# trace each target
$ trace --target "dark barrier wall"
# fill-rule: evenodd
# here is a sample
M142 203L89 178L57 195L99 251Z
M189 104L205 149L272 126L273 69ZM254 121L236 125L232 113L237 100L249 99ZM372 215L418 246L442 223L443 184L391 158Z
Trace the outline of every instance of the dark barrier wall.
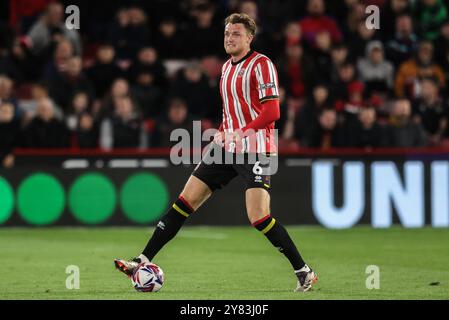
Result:
M279 171L272 179L272 214L287 224L320 224L329 228L348 228L357 224L369 224L375 227L388 227L395 223L408 227L420 227L427 225L442 227L449 227L449 154L438 152L361 153L337 154L332 153L322 154L282 156L279 160ZM17 157L17 166L11 170L0 169L0 226L115 225L154 225L179 193L194 167L193 165L172 165L168 156L153 157L146 153L130 155L93 155L75 156L59 155L35 156L23 155ZM189 224L228 225L248 224L246 216L242 181L237 178L225 188L216 192L211 198L190 220Z

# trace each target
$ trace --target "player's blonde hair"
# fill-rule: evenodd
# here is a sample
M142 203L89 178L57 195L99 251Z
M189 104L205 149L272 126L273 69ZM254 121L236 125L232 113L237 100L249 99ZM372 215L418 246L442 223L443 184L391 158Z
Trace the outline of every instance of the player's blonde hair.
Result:
M242 13L234 13L230 15L225 19L225 26L229 23L233 24L242 23L249 34L253 36L256 34L257 26L255 21L249 15Z

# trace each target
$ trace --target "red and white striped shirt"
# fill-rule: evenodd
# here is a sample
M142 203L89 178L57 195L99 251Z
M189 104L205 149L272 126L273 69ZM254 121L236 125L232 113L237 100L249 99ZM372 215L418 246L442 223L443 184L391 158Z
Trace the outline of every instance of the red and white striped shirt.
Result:
M279 94L278 79L276 70L274 65L268 57L255 51L251 51L239 61L234 62L230 59L223 64L220 85L220 92L223 103L223 119L221 129L227 132L232 132L238 129L242 129L257 117L261 111L263 102L273 99L279 99ZM257 131L256 135L244 138L240 149L235 146L225 146L227 151L234 152L245 152L272 153L277 151L274 139L274 121L263 129Z

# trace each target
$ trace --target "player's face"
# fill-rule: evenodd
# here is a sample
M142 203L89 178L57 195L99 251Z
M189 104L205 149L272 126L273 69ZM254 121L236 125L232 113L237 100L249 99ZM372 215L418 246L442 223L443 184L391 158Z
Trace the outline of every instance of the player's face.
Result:
M226 52L232 56L237 56L249 50L251 41L253 36L249 34L244 25L240 23L232 24L228 23L225 28L224 37L224 47Z

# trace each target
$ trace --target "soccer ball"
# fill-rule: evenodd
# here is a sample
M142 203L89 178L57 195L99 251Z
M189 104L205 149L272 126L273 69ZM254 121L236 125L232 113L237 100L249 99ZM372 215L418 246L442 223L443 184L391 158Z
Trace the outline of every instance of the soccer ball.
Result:
M140 263L133 273L131 277L131 281L133 286L137 291L142 292L156 292L160 290L164 282L164 275L163 271L160 267L153 263L149 262Z

